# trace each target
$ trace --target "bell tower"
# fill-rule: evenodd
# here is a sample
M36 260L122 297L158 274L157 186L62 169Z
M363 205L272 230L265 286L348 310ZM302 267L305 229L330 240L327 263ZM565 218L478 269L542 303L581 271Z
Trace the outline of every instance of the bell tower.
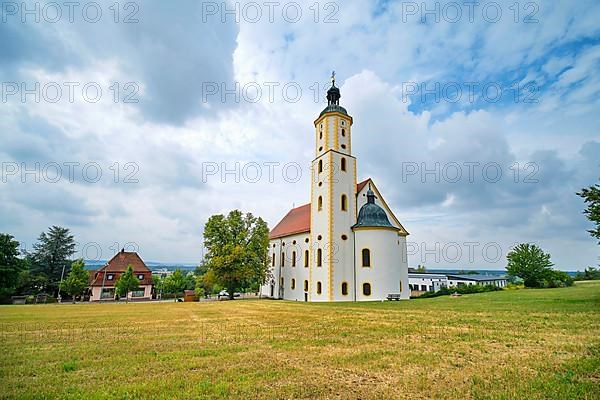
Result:
M354 300L353 264L354 260L353 233L351 227L356 221L356 160L351 153L351 134L353 119L340 104L341 92L335 84L335 71L331 78L332 84L327 93L328 104L314 122L315 130L315 156L311 168L311 252L309 297L311 301Z

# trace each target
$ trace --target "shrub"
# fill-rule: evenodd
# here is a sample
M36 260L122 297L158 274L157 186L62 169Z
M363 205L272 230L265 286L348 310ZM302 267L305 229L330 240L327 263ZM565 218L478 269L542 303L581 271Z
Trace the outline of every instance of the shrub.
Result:
M442 296L446 295L450 295L454 293L465 294L483 293L484 292L499 291L503 290L503 289L494 285L465 285L454 287L455 286L447 287L442 287L439 291L435 292L427 292L417 298L429 298Z
M565 272L556 270L552 270L546 279L546 287L554 288L561 287L565 287L572 286L574 281L572 277Z

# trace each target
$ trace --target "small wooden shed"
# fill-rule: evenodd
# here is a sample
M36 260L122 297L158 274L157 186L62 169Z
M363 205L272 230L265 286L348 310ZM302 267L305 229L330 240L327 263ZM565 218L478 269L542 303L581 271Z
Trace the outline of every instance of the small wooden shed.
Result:
M184 302L193 302L198 301L198 298L194 290L185 290L184 293Z

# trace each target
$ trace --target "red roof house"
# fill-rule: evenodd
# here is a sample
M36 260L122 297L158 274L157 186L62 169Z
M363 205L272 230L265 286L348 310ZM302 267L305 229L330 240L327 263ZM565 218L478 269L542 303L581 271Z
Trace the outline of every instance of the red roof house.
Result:
M109 300L114 300L116 296L115 290L115 286L120 277L126 270L129 265L132 265L134 274L139 280L140 285L138 290L129 293L128 298L136 300L146 300L151 298L152 284L152 275L151 271L136 252L128 252L121 250L105 265L99 269L92 272L90 279L90 290L91 292L90 301Z

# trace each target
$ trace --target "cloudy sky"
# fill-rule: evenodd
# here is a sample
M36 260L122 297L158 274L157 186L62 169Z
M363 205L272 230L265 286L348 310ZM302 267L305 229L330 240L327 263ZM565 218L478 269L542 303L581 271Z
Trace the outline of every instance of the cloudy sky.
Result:
M2 3L0 30L1 117L0 133L0 231L13 234L29 250L39 234L53 224L70 227L79 243L78 257L107 259L120 247L136 248L145 260L194 263L202 259L202 227L210 215L238 208L263 217L272 228L291 207L309 201L309 167L314 151L313 121L321 111L331 71L335 69L343 104L354 118L352 151L358 158L358 179L372 177L409 233L409 266L503 269L506 253L516 242L534 242L550 253L556 266L569 271L598 263L598 246L585 230L592 227L582 214L583 202L574 192L598 181L600 170L600 3L593 1L509 2L427 2L378 1L238 3L178 1L176 6L160 1L55 3Z

